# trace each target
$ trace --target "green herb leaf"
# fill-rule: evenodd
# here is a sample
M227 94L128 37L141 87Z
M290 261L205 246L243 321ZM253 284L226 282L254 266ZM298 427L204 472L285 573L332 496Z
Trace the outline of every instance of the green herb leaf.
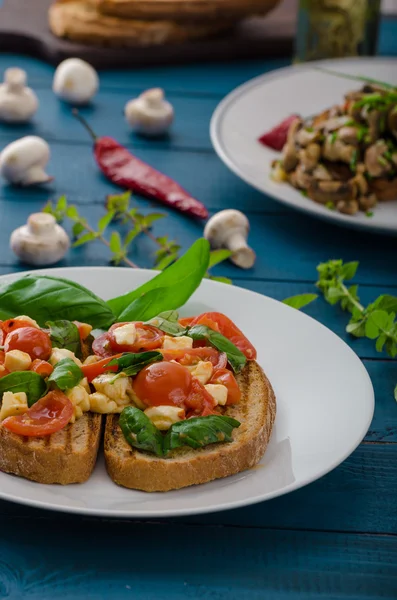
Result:
M70 358L65 358L58 362L55 366L53 371L48 379L48 384L53 383L62 391L68 390L76 386L83 378L83 373L80 367Z
M163 360L163 356L160 352L152 351L137 353L124 353L121 357L113 359L105 366L117 366L117 373L123 373L128 376L134 376L141 371L144 367L149 365L149 364Z
M115 212L113 211L108 211L98 222L98 229L100 233L103 233L114 218L115 216Z
M226 260L231 257L233 253L229 250L225 249L217 249L219 250L215 250L211 251L210 255L209 268L211 268L216 265Z
M77 327L73 322L66 320L58 320L56 321L48 321L44 324L50 331L50 336L53 348L54 347L62 349L67 349L73 352L76 356L81 357L81 345L79 331Z
M106 201L106 206L107 210L115 213L115 214L128 211L131 195L131 191L127 191L121 194L108 195Z
M230 278L222 276L216 276L210 275L208 278L213 281L214 281L222 283L229 285L232 285L232 281Z
M240 372L244 367L247 361L247 359L243 353L229 340L221 334L203 325L197 325L192 327L188 330L187 335L195 340L206 340L219 351L227 354L228 361L232 368L236 373Z
M282 302L287 305L292 307L298 309L298 310L306 306L314 301L318 298L318 294L312 294L308 293L304 294L298 295L284 299Z
M77 238L85 229L84 225L82 222L78 221L79 222L75 222L72 228L72 234L74 238Z
M6 283L0 286L0 319L5 320L23 314L27 314L42 326L47 320L55 321L61 318L73 321L75 320L91 324L94 328L108 328L115 320L112 311L106 303L93 293L82 286L66 279L47 276L39 276L28 275L10 283Z
M20 372L16 371L5 376L0 379L0 399L5 391L10 391L14 393L21 392L25 392L27 395L28 407L32 406L39 399L47 393L47 385L43 378L38 374L32 371L24 371Z
M166 454L170 451L180 447L187 446L197 449L214 443L225 442L233 442L232 434L233 429L240 427L240 422L230 417L214 415L194 418L183 420L173 424L167 433L164 439L164 453Z
M147 298L151 292L149 299L153 310L148 307L145 316L137 316L142 320L147 320L168 309L176 309L183 305L190 297L200 284L208 268L210 251L208 241L202 238L195 242L187 252L176 262L148 282L131 292L108 301L108 305L117 316L117 320L130 320L124 315L136 314L136 303L145 293L146 299L144 305L148 306ZM156 293L157 289L157 301L155 301Z
M74 205L69 205L66 210L66 216L72 219L79 219L79 215L77 207Z
M341 270L341 277L345 280L349 280L353 279L356 274L359 264L359 262L356 261L354 262L345 263Z
M131 229L126 236L124 242L124 248L128 248L129 246L135 238L139 235L140 231L141 230L137 227Z
M111 252L116 254L122 251L122 247L120 235L118 232L112 232L109 242L109 247L111 251Z
M178 322L179 315L177 311L173 310L174 311L166 311L158 315L145 323L156 327L165 333L172 336L177 337L181 336L186 335L187 329L186 327L182 327Z
M126 440L132 447L152 453L158 456L163 456L163 436L160 431L156 428L144 412L132 406L127 406L122 412L119 419L119 424L124 436Z

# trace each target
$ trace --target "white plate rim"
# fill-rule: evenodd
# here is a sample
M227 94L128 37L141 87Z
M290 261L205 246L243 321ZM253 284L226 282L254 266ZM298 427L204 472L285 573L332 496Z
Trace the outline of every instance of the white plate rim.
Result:
M131 519L140 518L168 518L199 515L231 510L253 505L285 495L300 489L325 476L346 460L362 442L369 428L373 418L375 406L375 396L372 382L366 369L362 362L353 350L343 340L327 327L307 314L299 313L305 318L313 322L319 327L338 340L358 363L368 386L371 402L366 420L362 425L361 432L345 452L327 467L317 474L298 482L296 481L278 490L261 494L240 500L203 507L171 510L114 510L108 509L70 506L41 501L26 497L16 497L0 489L0 500L5 500L21 505L63 513L88 515L100 517L127 518ZM98 266L90 267L79 266L81 267L65 267L42 269L5 274L0 276L0 284L9 279L16 279L28 275L43 274L66 278L76 271L113 272L125 273L125 269L121 267ZM282 304L280 301L260 293L236 286L231 286L246 294L264 298L268 301L275 304ZM134 269L134 271L152 276L157 272L149 269ZM226 284L214 281L205 280L207 285L223 288ZM283 304L286 310L293 311L297 310ZM61 273L54 275L54 271Z
M396 236L397 234L397 226L392 224L378 225L373 223L370 219L359 221L336 211L318 211L314 209L315 204L299 204L282 197L269 189L265 190L248 176L240 166L233 160L224 144L220 130L223 119L229 107L243 95L247 94L250 90L270 81L282 78L293 72L313 70L314 66L337 69L338 64L353 63L363 64L363 62L380 63L395 62L397 67L397 57L350 57L346 59L328 59L310 62L302 64L291 65L270 71L255 77L237 87L224 97L214 110L210 123L210 138L215 151L219 157L230 170L247 184L276 201L302 213L308 216L349 228Z

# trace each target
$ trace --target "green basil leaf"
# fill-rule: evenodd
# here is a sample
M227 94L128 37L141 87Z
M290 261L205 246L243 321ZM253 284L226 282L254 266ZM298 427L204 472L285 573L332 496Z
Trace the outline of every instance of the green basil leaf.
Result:
M298 295L284 299L282 302L287 305L294 308L298 309L298 310L306 306L311 303L318 298L317 294L306 293L308 294L304 294Z
M146 317L141 316L139 320L148 320L165 310L176 309L183 306L200 284L208 269L210 254L210 247L207 240L200 237L182 257L148 282L133 291L110 300L107 304L120 322L122 313L129 314L128 309L133 303L143 295L161 289L161 293L158 293L158 303L152 301L152 313L148 308Z
M174 337L186 335L187 327L181 326L178 322L179 315L177 311L173 310L161 313L152 319L146 322L148 324L156 327L165 333Z
M49 329L52 346L56 348L67 349L73 352L77 356L81 359L81 345L79 331L77 327L73 322L66 320L59 320L57 321L48 321L44 324Z
M32 406L39 399L47 393L47 384L41 376L32 371L24 371L20 372L16 371L7 375L0 379L0 399L5 391L10 391L14 393L21 392L25 392L27 395L28 407Z
M160 431L156 428L148 417L139 409L128 405L122 412L119 419L119 424L126 440L132 447L153 453L160 457L163 456L163 436Z
M167 294L167 288L157 288L147 292L135 300L118 316L117 320L118 322L131 321L145 321L152 318L159 313L164 306L163 300L162 299L164 294Z
M244 367L247 361L246 356L229 340L221 334L203 325L196 325L188 330L187 335L195 340L200 340L205 339L219 351L227 354L228 362L236 373L240 372Z
M146 366L152 363L163 360L163 356L160 352L152 351L137 353L125 353L119 358L112 359L108 364L107 367L112 366L118 366L117 373L123 373L128 376L134 376Z
M168 431L164 439L164 453L166 454L171 450L184 446L189 446L196 449L206 446L213 443L224 442L232 442L232 429L240 427L240 422L230 417L214 415L203 417L192 418L174 423Z
M80 367L70 358L65 358L58 362L55 366L53 371L48 379L48 383L54 383L60 390L64 391L70 389L79 384L79 383L83 378L83 373Z
M54 321L60 319L76 320L89 323L94 327L107 328L114 322L114 315L105 302L84 287L69 280L47 276L38 276L28 275L13 282L0 286L0 319L6 320L21 314L27 314L42 326L49 320Z

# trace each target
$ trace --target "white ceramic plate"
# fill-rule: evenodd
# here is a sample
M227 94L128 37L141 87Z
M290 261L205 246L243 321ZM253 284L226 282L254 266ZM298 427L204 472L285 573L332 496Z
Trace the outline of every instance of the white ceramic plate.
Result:
M371 422L374 406L374 395L370 379L362 363L349 347L329 330L311 318L275 300L240 288L205 280L183 310L185 316L209 310L220 310L234 320L257 347L258 359L272 383L277 396L278 408L275 426L269 447L259 466L232 477L174 492L149 494L125 489L114 484L106 474L104 460L100 459L90 480L83 484L64 486L38 484L0 472L0 498L47 509L94 515L122 517L165 517L203 513L242 506L279 496L310 483L334 468L354 450L363 438ZM84 285L105 299L127 292L151 278L153 271L106 268L53 269L39 272L68 278ZM0 283L19 278L19 274L0 278Z
M215 150L228 167L245 181L264 193L287 205L317 217L351 227L397 234L397 200L384 203L375 208L373 217L368 217L361 212L354 216L347 216L315 203L287 184L280 184L270 180L271 161L281 155L257 142L259 136L291 114L314 115L342 101L344 95L347 91L360 88L362 83L330 75L315 69L316 66L336 70L343 73L369 77L397 85L397 60L393 59L349 59L313 62L300 66L284 68L256 78L239 87L226 97L216 109L211 122L211 137Z

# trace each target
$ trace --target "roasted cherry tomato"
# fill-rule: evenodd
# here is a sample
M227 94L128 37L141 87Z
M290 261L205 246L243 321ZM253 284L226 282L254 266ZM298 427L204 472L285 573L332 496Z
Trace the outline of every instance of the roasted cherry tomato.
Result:
M77 326L79 333L80 339L83 341L89 336L92 330L93 329L91 325L77 321L73 321L73 323Z
M21 319L9 319L1 323L1 325L2 329L6 335L11 332L19 328L28 327L32 327L32 323L28 321L25 321Z
M41 330L34 327L23 327L15 330L8 334L5 340L4 349L6 353L11 350L19 350L28 353L33 360L36 359L46 360L50 357L52 350L51 340L48 334Z
M134 344L118 344L114 335L115 330L120 327L128 323L118 323L113 325L109 330L109 338L110 344L114 352L137 352L157 349L162 345L164 338L164 333L157 328L140 322L134 323L136 331L136 338Z
M141 370L133 381L133 387L134 391L140 400L148 406L156 406L167 405L185 407L185 402L188 397L191 390L192 381L192 377L189 370L179 364L166 361L154 363Z
M106 332L99 336L93 341L92 346L92 350L95 355L100 356L105 358L112 357L114 353L110 345L109 336Z
M84 375L88 380L90 382L98 376L106 372L117 372L117 365L113 366L107 366L112 359L119 358L123 354L118 354L111 357L105 358L92 364L84 365L81 368Z
M257 355L256 350L239 328L226 316L221 313L215 312L207 312L209 313L204 313L193 319L189 326L192 326L202 324L214 329L214 324L216 324L216 330L235 344L248 359L255 359Z
M179 319L179 323L182 327L186 327L190 326L191 322L193 321L195 317L185 317Z
M207 391L204 387L196 378L192 378L192 383L188 397L185 401L185 405L188 413L188 417L197 416L206 416L214 413L215 404L214 399Z
M43 360L37 359L35 359L32 363L30 370L33 371L37 373L43 377L49 377L53 371L53 366L48 362Z
M227 358L226 354L222 353L211 347L201 347L203 348L161 350L165 360L169 361L174 360L185 366L191 366L196 364L200 361L208 361L212 363L214 367L214 370L225 368L227 364Z
M227 387L228 395L226 404L230 405L239 403L241 396L241 392L238 384L232 372L227 369L220 369L215 371L210 381L211 384L221 384Z
M33 437L38 437L50 435L64 428L68 423L73 414L74 410L73 405L67 396L59 391L50 391L48 394L36 402L27 412L22 415L9 417L3 421L2 426L14 433L19 435Z

